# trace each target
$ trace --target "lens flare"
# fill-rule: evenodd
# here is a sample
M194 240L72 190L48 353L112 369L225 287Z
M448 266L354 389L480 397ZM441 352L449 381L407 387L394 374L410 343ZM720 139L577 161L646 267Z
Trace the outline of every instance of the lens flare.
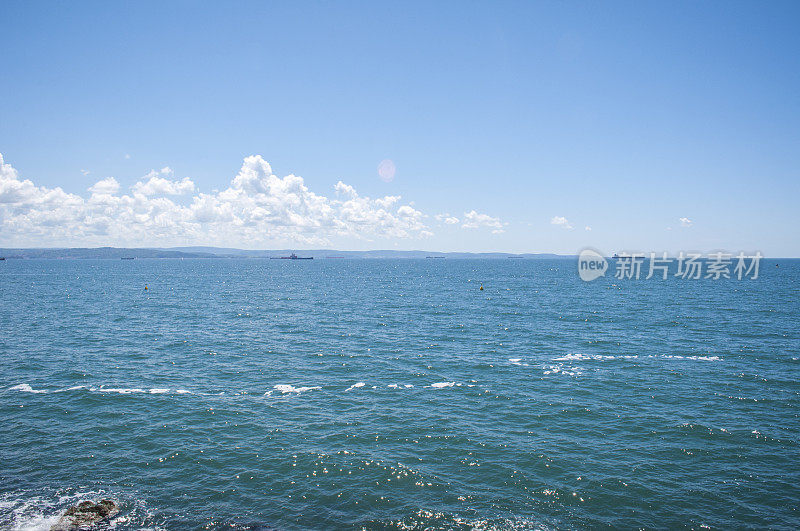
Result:
M387 183L393 181L394 177L395 177L396 167L394 163L391 159L385 159L380 162L378 166L378 174L382 181L387 182Z

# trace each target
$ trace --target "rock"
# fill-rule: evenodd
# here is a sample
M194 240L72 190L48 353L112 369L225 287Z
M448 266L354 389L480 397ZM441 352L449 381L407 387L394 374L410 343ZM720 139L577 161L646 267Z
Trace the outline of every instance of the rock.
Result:
M56 524L51 527L51 531L72 531L91 528L105 520L112 517L120 511L115 501L104 499L97 503L90 501L83 501L77 505L69 508L59 520Z

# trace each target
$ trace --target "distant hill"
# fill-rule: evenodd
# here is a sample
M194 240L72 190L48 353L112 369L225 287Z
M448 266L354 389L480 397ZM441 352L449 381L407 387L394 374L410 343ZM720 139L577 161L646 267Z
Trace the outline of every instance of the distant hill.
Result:
M486 253L452 252L442 252L415 250L409 251L387 250L349 251L330 249L318 249L304 250L290 249L268 250L246 250L230 248L202 247L175 247L168 250L197 253L208 253L220 256L251 257L265 258L270 257L287 256L294 252L299 256L312 256L316 258L358 258L362 259L397 258L413 259L428 258L471 259L504 259L508 258L539 259L566 258L575 256L544 253L528 253L520 254L496 252Z
M89 248L0 248L0 256L9 259L112 259L135 258L266 258L287 256L294 252L300 256L310 256L316 259L335 258L362 259L416 259L435 258L458 259L542 259L567 258L572 256L543 253L539 254L526 253L522 254L504 253L498 252L484 253L417 251L377 250L363 251L345 251L329 249L303 250L292 249L270 250L246 250L231 248L203 247L150 248L119 248L111 247Z
M134 258L213 258L218 256L210 253L195 253L172 250L137 248L132 249L108 247L98 248L52 248L22 249L0 248L0 256L9 259L111 259Z

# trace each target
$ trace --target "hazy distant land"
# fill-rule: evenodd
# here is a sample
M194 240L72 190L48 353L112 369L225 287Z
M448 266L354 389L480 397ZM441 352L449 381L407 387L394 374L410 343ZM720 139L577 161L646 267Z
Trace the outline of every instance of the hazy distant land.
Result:
M497 252L483 253L453 252L380 250L358 251L347 251L328 249L299 250L295 249L263 250L247 250L231 248L205 247L134 248L100 247L98 248L0 248L0 256L9 259L111 259L134 258L265 258L287 256L293 252L301 256L309 256L319 259L347 258L352 259L371 259L390 258L415 259L431 257L453 259L505 259L509 258L534 259L569 258L574 256L545 253L526 253L520 254Z

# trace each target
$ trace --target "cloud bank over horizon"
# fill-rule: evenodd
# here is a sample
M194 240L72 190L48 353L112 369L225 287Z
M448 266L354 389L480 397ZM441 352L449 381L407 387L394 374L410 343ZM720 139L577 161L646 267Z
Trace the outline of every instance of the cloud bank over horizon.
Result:
M20 178L16 169L5 161L0 152L0 246L12 247L63 246L149 246L206 245L252 247L279 245L330 245L333 237L364 241L387 240L424 240L434 235L426 221L428 216L396 196L373 198L359 195L355 188L341 181L336 183L331 197L310 191L302 177L291 174L281 178L274 174L269 163L259 155L246 156L238 173L224 190L201 193L189 177L177 180L169 167L151 171L124 193L120 193L121 185L114 177L103 178L88 188L88 197L66 192L60 187L48 188ZM463 229L486 229L499 234L505 225L500 219L472 210L464 213ZM445 223L452 225L454 217Z

